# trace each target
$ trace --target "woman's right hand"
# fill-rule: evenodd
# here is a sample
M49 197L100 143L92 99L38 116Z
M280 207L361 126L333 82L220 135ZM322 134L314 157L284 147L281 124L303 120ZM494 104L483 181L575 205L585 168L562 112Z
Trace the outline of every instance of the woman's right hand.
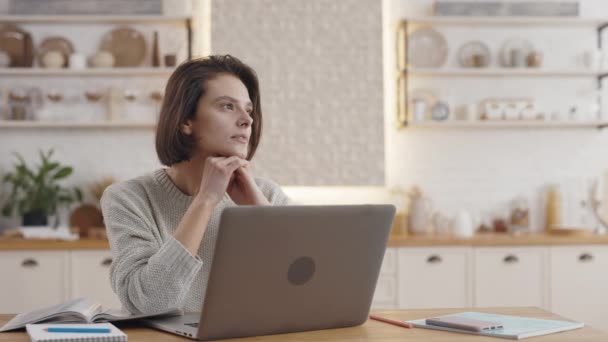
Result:
M198 200L211 206L214 207L219 204L225 194L230 181L235 171L240 167L248 165L248 161L236 156L232 156L230 157L208 157L205 161L202 177L198 192L195 196Z

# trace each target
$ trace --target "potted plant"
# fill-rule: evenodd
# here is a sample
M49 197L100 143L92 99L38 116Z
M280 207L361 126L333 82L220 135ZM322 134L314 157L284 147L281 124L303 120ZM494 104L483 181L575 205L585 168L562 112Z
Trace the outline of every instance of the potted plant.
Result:
M41 163L37 170L30 168L20 154L15 153L17 160L14 170L3 177L3 183L12 185L7 201L2 208L2 215L10 216L16 211L23 219L22 226L46 226L48 221L48 216L55 215L55 227L60 222L56 213L58 208L82 201L82 191L77 188L65 188L58 183L72 174L74 168L67 166L63 166L58 162L50 160L53 153L53 148L46 153L40 152Z

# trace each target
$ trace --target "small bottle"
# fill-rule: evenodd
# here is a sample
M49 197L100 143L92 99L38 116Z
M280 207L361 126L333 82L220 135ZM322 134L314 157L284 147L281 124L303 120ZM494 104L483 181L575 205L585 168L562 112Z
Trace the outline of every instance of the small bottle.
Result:
M159 67L160 65L160 55L158 43L158 31L154 31L153 39L152 58L152 66L155 67Z
M551 231L551 229L559 226L561 217L559 208L560 206L561 198L558 186L553 185L549 187L547 191L546 212L546 229Z

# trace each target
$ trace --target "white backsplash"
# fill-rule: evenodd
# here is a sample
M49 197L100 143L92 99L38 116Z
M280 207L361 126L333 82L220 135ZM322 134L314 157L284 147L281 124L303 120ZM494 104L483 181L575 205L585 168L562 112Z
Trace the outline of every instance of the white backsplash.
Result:
M475 214L497 210L516 197L525 196L530 201L532 228L538 230L544 227L544 212L542 190L547 184L583 181L601 176L608 167L608 131L589 128L583 129L542 129L522 128L500 129L421 129L409 128L399 131L395 129L394 40L394 23L399 18L429 15L432 1L420 0L403 1L384 0L385 25L384 40L385 62L386 152L387 187L419 185L433 201L436 209L452 215L461 210L467 210ZM468 79L458 78L420 78L410 82L410 87L434 88L453 105L471 102L488 96L532 96L548 107L566 109L573 103L588 103L596 82L591 76L578 78L521 78L517 79L485 78ZM459 45L468 40L481 39L492 47L493 59L502 40L513 35L522 36L542 48L546 60L550 66L571 68L581 66L578 58L585 48L594 48L595 42L594 27L558 27L550 28L542 27L490 26L475 26L474 30L465 26L440 28L447 36L450 51L447 66L456 66L455 56ZM606 17L608 13L608 2L581 0L581 13L585 16Z

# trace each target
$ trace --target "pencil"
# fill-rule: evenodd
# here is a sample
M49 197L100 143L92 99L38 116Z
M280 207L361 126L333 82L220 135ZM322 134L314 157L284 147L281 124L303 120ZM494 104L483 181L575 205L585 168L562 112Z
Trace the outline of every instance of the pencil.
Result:
M401 327L408 328L414 328L414 326L412 324L405 322L388 319L384 318L374 315L370 315L369 318L375 320L394 325Z

